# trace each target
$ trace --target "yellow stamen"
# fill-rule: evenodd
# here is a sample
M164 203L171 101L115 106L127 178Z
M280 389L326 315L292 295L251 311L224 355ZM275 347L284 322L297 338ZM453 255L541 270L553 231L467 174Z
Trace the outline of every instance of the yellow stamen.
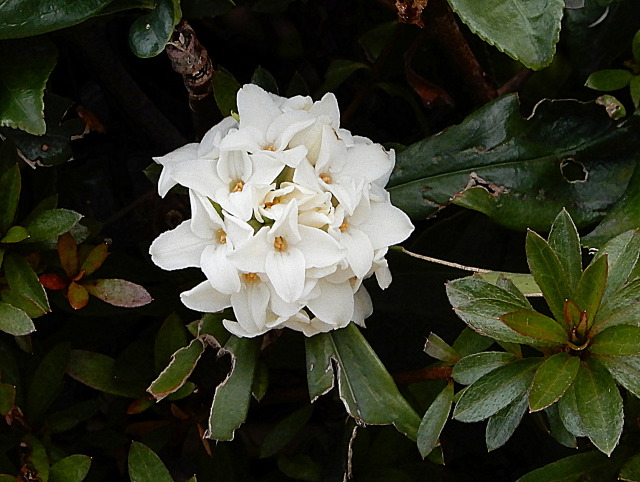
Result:
M346 230L349 225L345 220L340 226L339 229L342 231Z
M276 237L274 241L274 247L277 251L281 252L285 251L286 247L286 242L284 238L282 237Z
M324 173L319 176L321 180L327 184L330 184L331 182L331 177L327 174Z
M276 150L277 149L273 146L271 145L266 147L265 146L264 150L269 150L267 151L275 152Z
M220 229L217 232L219 241L220 243L225 244L227 241L226 237L226 233L224 230Z
M243 276L246 282L254 282L258 280L259 278L257 274L255 273L244 273Z
M242 181L238 181L234 187L231 192L239 192L243 190L243 187L244 185Z
M269 202L266 202L264 205L265 208L269 208L275 205L280 203L280 202L279 198L274 198L273 201Z

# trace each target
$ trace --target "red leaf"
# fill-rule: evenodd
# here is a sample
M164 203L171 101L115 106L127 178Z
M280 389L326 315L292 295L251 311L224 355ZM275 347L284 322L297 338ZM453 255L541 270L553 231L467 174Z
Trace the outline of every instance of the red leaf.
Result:
M52 273L45 273L40 276L39 279L40 282L45 288L53 290L59 290L63 289L67 286L68 282L60 276L56 274Z
M147 291L141 286L125 280L119 279L100 279L84 283L84 287L94 296L109 304L120 307L132 308L142 306L150 303L153 299Z
M77 310L82 308L87 305L88 301L89 295L85 287L72 281L68 288L67 297L72 307Z

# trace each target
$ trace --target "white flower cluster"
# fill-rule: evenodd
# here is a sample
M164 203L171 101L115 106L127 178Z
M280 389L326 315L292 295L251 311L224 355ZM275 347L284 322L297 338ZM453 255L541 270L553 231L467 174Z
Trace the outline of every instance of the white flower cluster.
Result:
M207 133L200 143L189 144L155 160L164 167L157 187L163 197L176 183L189 188L192 218L158 237L149 248L152 260L164 270L199 267L208 279L180 296L188 308L204 312L216 312L232 306L237 321L224 320L225 328L239 337L254 337L272 329L286 327L303 332L307 336L344 327L352 321L361 325L372 312L372 302L361 281L374 274L383 289L391 283L391 277L385 258L388 246L405 240L414 229L408 217L390 203L388 192L384 189L394 165L394 152L339 127L339 109L334 95L328 94L315 103L308 97L281 98L250 84L241 88L237 96L239 122L233 117L227 117Z

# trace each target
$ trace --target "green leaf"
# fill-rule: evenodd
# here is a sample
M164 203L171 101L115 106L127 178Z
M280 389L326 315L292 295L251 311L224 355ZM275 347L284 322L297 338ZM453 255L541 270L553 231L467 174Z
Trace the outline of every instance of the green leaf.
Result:
M224 346L232 335L224 328L223 319L228 316L223 311L222 313L212 314L205 314L198 323L197 331L194 336L207 336L210 344L219 344L220 346Z
M519 478L516 482L564 482L586 480L611 480L608 468L611 466L611 459L595 451L569 456L533 471ZM608 475L603 475L604 471Z
M259 360L255 369L253 382L251 391L254 398L259 402L265 395L269 385L269 373L267 364L263 360Z
M61 265L65 272L68 278L72 279L75 278L78 273L78 248L73 236L69 233L64 233L58 237L57 244L57 250Z
M640 75L635 75L637 76L632 77L629 84L630 86L630 93L634 107L636 109L640 108Z
M353 323L344 328L321 334L305 339L307 359L309 393L312 400L332 387L329 382L334 370L332 360L336 362L336 375L340 397L349 415L361 423L379 425L393 424L402 433L415 440L420 422L420 418L400 394L392 378L358 329Z
M8 414L14 406L15 402L16 394L16 387L10 384L6 383L0 383L0 416L4 416Z
M601 332L593 338L589 346L589 352L594 354L618 357L623 357L640 356L640 327L625 325L618 325L607 329Z
M23 130L35 135L41 135L45 133L46 129L44 118L44 104L43 100L45 85L56 63L57 51L56 46L45 38L4 41L0 50L0 125ZM19 0L12 0L2 4L3 15L0 20L0 39L7 34L6 30L9 23L11 14L8 9L22 10L23 13L30 13L32 9L38 11L38 4L45 8L50 8L49 4L44 4L34 1L30 7L25 7L24 2Z
M521 310L505 314L499 318L513 330L527 337L529 340L525 343L531 346L554 346L566 344L568 340L567 334L563 328L554 320L542 314L532 310Z
M200 358L204 352L205 347L204 343L201 339L196 338L186 347L181 348L173 354L172 358L169 364L152 383L147 390L156 400L160 400L182 387L195 368Z
M87 475L91 466L91 457L80 454L75 454L64 458L55 463L51 468L49 478L49 482L82 482Z
M228 116L232 114L232 112L237 112L236 95L241 86L231 74L222 70L216 70L213 75L212 81L215 100L220 111L223 116Z
M618 325L627 325L640 326L640 279L630 283L604 301L597 314L596 319L590 333L592 336L610 327Z
M94 273L97 269L101 267L108 255L108 246L106 243L102 243L93 248L82 263L80 270L85 271L85 275L88 276Z
M21 188L21 179L20 170L17 163L4 172L0 177L0 190L3 194L3 201L0 205L0 235L6 235L8 230L12 226L18 206ZM2 242L8 242L3 239Z
M515 361L492 371L482 377L466 389L458 401L454 410L453 418L463 422L475 422L483 420L495 414L522 395L529 387L540 360L534 357Z
M577 409L580 415L583 427L587 436L597 448L605 454L610 455L618 443L623 427L623 405L621 397L614 380L606 369L591 357L587 362L582 362L574 383Z
M97 390L114 395L136 399L145 396L144 386L137 382L121 378L116 376L115 359L102 354L83 350L72 350L67 368L67 374L79 382Z
M160 458L152 450L142 443L134 441L131 445L128 457L128 471L131 482L173 482L173 479Z
M513 362L516 358L512 353L502 352L483 352L464 357L454 366L452 374L453 379L457 382L464 385L470 385L474 383L479 379L488 373L498 368Z
M630 278L632 272L637 263L640 256L640 229L636 228L619 235L609 241L598 252L594 258L592 264L601 258L606 258L608 266L608 275L607 284L604 295L605 298L620 290Z
M277 423L266 435L260 447L260 458L270 457L276 454L286 447L307 423L313 412L313 405L306 405L292 413Z
M154 346L154 365L157 373L160 373L169 364L174 353L181 348L187 346L189 343L188 335L184 325L180 319L176 314L171 314L165 319L157 333Z
M560 417L559 408L559 404L553 404L545 409L545 413L549 424L550 435L559 443L566 447L574 449L577 448L577 441L574 435L566 429Z
M631 357L627 358L617 357L598 356L597 359L613 376L619 384L640 399L640 357Z
M587 327L591 327L595 319L603 297L607 283L608 271L608 264L606 255L593 260L585 270L581 277L573 299L581 311L586 312L587 320Z
M352 74L361 69L370 69L366 64L352 60L336 59L331 62L325 74L325 80L319 90L319 94L336 91Z
M586 227L598 221L623 195L637 161L632 153L640 151L640 137L636 135L640 117L618 122L612 121L600 106L569 101L545 101L538 104L533 115L526 120L520 115L517 97L510 95L495 100L468 116L461 125L451 127L439 134L417 142L398 153L396 165L388 185L392 203L416 220L428 217L453 201L457 205L483 212L496 222L511 229L547 231L561 209L566 206L578 228Z
M33 333L36 329L30 317L25 312L18 308L7 303L0 302L0 330L15 336L21 336Z
M32 434L27 434L22 438L21 446L27 450L25 450L26 456L24 462L29 468L30 476L33 478L38 478L43 482L47 482L49 478L49 470L50 472L49 461L46 451L41 441Z
M279 93L277 82L276 80L270 72L264 68L260 66L258 66L252 75L251 79L251 83L257 85L266 91L276 95L280 94Z
M640 30L638 30L635 34L632 41L632 48L633 56L636 61L636 62L640 63Z
M85 287L80 284L75 282L71 282L68 287L66 295L69 302L72 307L76 310L82 309L88 304L89 298L89 294Z
M174 28L181 15L179 3L172 0L158 0L154 9L149 13L142 16L135 20L130 29L129 36L129 43L132 51L139 57L146 58L155 56L161 53L164 49L172 34Z
M633 482L640 482L640 454L636 454L627 461L621 469L618 478L619 480Z
M0 243L16 243L28 238L30 233L23 227L18 225L10 227L6 234L1 240L0 238Z
M32 317L48 313L50 309L46 293L43 286L40 283L36 274L25 258L16 253L10 253L5 256L4 263L5 276L11 290L33 309L34 313L28 312ZM21 305L20 308L24 309Z
M470 29L484 40L530 68L537 70L547 66L553 58L555 53L555 45L559 40L560 24L563 15L564 1L558 0L539 1L513 0L487 0L480 2L469 0L449 0L450 5Z
M520 397L504 408L489 418L486 428L485 439L488 451L494 450L503 446L511 437L520 423L527 407L527 396L525 392Z
M475 354L484 350L491 346L495 342L491 339L479 334L467 327L465 327L452 345L453 350L457 353L460 358Z
M43 211L25 226L31 236L26 242L34 242L43 241L55 238L60 235L70 230L83 217L79 213L65 209L54 209Z
M616 69L608 69L595 72L590 75L586 81L585 86L592 89L602 91L613 91L621 89L628 85L632 75L628 70Z
M251 392L255 370L260 352L260 338L240 338L232 336L225 345L224 349L231 354L232 360L231 370L226 379L216 388L209 419L209 425L204 437L217 440L233 440L235 430L245 421L251 399Z
M296 480L311 481L309 482L320 480L322 476L322 467L309 456L305 454L296 454L291 456L285 455L280 456L277 461L279 470L286 476Z
M531 272L538 285L541 289L544 297L556 320L560 322L564 322L564 304L566 299L573 299L573 293L570 288L566 273L557 255L545 240L536 233L529 231L526 238L526 245L527 261Z
M560 399L557 404L560 418L565 428L572 434L577 437L581 437L586 436L586 429L584 428L582 419L577 406L574 384L572 384L566 391L564 395Z
M126 308L133 308L143 306L150 303L153 299L147 291L141 286L126 280L118 279L99 279L83 283L83 285L90 294L111 305Z
M582 273L582 260L579 234L573 221L567 211L563 208L554 221L548 238L548 242L550 246L555 252L566 274L571 292L576 289Z
M454 390L453 383L449 382L445 387L438 395L425 413L419 427L417 437L417 446L423 459L429 454L437 444L438 440L451 411L451 406L453 402Z
M27 415L31 421L38 421L59 394L70 355L70 346L66 343L60 343L48 352L43 358L35 371L27 392Z
M541 292L532 275L530 274L521 273L499 272L492 271L485 273L474 273L473 277L484 280L492 284L497 284L499 279L509 279L521 296L541 296Z
M425 353L430 356L438 360L453 364L454 364L460 359L457 353L443 340L434 333L430 333L425 346Z
M558 353L551 356L544 361L537 370L532 383L529 395L529 407L532 412L541 410L553 404L561 398L573 382L578 372L580 365L580 361L579 357L570 355L569 353Z

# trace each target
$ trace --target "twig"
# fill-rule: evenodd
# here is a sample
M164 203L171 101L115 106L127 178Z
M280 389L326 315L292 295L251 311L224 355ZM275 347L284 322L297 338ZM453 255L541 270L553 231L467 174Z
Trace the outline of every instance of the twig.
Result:
M453 367L447 366L443 367L426 368L409 372L394 374L393 378L396 383L404 385L429 380L448 380L452 375Z
M416 258L426 261L450 267L466 271L485 274L491 272L491 270L468 266L439 259L414 253L402 247L402 252Z

